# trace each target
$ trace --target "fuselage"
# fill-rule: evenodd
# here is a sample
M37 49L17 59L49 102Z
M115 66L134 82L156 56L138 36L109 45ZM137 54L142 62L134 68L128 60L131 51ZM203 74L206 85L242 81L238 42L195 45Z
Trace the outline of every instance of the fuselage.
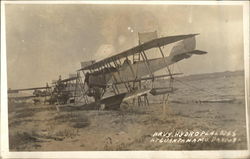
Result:
M90 74L88 78L88 85L91 87L104 87L107 85L114 83L120 83L133 80L139 79L145 76L151 75L152 74L159 70L164 68L169 65L175 63L171 61L169 57L164 57L166 58L160 58L150 59L146 61L138 61L134 63L124 63L118 68L113 68L112 70L109 68L105 68L110 70L112 71L108 71L101 70L97 72Z

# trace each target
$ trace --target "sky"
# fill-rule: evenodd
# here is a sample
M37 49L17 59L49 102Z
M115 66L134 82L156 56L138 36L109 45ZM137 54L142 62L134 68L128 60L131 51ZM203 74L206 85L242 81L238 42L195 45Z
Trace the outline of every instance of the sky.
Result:
M80 68L80 62L91 60L99 60L114 54L121 52L138 44L138 32L147 32L156 30L159 36L168 36L184 34L201 33L196 38L196 49L207 51L208 54L200 56L193 56L190 58L182 61L177 64L180 71L187 75L192 74L228 71L241 70L244 68L243 41L243 15L241 6L222 6L198 5L194 6L190 5L120 5L74 4L11 4L6 4L6 25L7 75L8 87L13 89L30 87L45 86L46 82L50 82L57 79L59 75L66 78ZM166 48L165 51L169 52L172 48Z

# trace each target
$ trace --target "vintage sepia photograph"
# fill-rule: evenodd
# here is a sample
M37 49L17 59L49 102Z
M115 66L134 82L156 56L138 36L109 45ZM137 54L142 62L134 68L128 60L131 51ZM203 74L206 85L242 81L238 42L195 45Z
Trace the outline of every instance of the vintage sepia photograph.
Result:
M249 70L246 58L249 53L245 52L244 11L242 4L201 5L195 4L175 4L113 3L4 3L6 55L7 108L8 142L9 152L105 151L194 151L241 150L248 151L248 123L247 106Z

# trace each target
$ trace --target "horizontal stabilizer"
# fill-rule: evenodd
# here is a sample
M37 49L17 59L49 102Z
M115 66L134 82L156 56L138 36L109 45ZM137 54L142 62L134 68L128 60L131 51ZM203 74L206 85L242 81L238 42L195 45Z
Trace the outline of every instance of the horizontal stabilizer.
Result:
M193 51L189 53L199 55L207 54L207 52L199 50L193 50Z
M172 57L171 61L176 62L177 62L184 59L190 58L192 56L189 54L184 53L182 54L176 55L173 57Z
M193 54L200 55L206 54L208 52L197 50L193 50L193 51L181 53L176 55L173 55L171 61L176 62L177 62L184 59L190 58Z

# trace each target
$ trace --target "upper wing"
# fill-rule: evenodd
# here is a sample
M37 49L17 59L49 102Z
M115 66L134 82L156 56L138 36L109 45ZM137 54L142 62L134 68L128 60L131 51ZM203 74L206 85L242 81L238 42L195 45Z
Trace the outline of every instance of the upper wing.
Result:
M156 47L159 47L172 43L188 38L193 37L199 34L189 34L187 35L181 35L164 37L158 38L144 43L130 49L122 52L118 54L104 59L100 61L96 62L93 64L85 67L79 70L82 70L95 69L105 65L106 64L115 60L132 55L136 53Z

